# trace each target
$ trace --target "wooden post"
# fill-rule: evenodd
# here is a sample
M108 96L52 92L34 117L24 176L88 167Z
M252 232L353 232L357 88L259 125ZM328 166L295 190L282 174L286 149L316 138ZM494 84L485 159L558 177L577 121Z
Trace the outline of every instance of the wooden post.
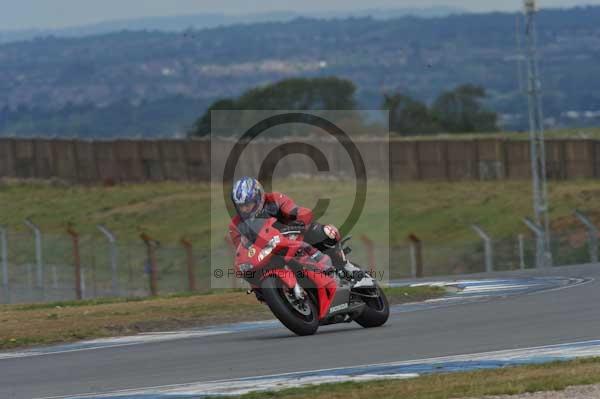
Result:
M77 300L81 300L83 296L82 295L81 272L81 263L79 245L79 234L74 230L72 226L69 226L67 230L68 234L71 236L73 245L73 255L75 278L75 291Z
M184 247L186 252L187 264L187 273L188 277L189 291L196 291L195 271L195 263L194 259L192 243L188 240L182 238L181 243Z
M139 235L146 245L147 249L148 259L150 263L149 280L149 284L151 296L158 296L158 274L156 256L156 248L158 243L146 234L144 233Z
M423 264L422 253L422 242L416 235L412 234L408 238L411 243L411 248L413 256L413 266L414 270L413 271L414 277L419 278L423 278L424 276Z

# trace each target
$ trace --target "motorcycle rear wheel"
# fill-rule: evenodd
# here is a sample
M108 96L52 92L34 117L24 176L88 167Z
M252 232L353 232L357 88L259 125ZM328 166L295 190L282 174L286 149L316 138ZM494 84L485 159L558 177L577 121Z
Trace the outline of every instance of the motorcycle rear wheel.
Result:
M278 277L268 277L261 283L261 291L264 299L272 312L280 321L283 325L296 334L300 336L314 335L319 327L318 312L316 306L310 298L306 298L302 304L298 305L294 306L291 301L291 297L293 294L282 282ZM304 308L297 308L301 305Z
M389 317L390 310L388 301L386 296L382 289L376 284L376 291L378 295L378 298L373 298L365 299L366 306L360 316L354 319L358 324L365 328L369 328L378 327L386 323Z

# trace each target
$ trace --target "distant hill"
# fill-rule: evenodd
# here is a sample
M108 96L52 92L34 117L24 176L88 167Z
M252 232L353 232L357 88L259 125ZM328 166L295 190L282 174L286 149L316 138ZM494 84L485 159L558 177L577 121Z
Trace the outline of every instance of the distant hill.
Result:
M487 106L510 116L511 127L526 127L526 103L518 80L516 32L517 14L489 13L429 18L408 17L380 19L370 17L335 19L296 18L290 21L236 25L205 29L190 29L183 32L125 31L75 38L46 37L29 41L0 45L0 134L46 134L51 130L53 134L118 135L149 134L149 124L153 135L168 135L183 131L216 99L240 94L249 88L293 76L336 76L352 80L358 87L357 100L362 108L380 107L383 92L399 91L429 102L442 91L464 83L486 86L490 95ZM600 81L597 77L597 66L600 62L600 6L564 10L543 10L539 17L539 34L545 113L558 124L595 124L600 122ZM163 116L156 113L157 108L165 111Z
M275 12L244 15L235 15L219 13L210 13L180 16L154 17L108 21L94 24L58 29L22 30L12 31L0 30L0 43L6 43L50 36L59 37L77 37L97 35L126 30L133 31L138 31L142 30L171 32L189 29L206 29L241 24L250 24L266 22L284 22L303 17L324 19L362 17L372 17L378 19L388 19L409 16L427 18L442 17L454 14L464 14L468 12L464 9L456 7L442 6L438 7L418 8L370 9L355 11L336 11L313 13Z

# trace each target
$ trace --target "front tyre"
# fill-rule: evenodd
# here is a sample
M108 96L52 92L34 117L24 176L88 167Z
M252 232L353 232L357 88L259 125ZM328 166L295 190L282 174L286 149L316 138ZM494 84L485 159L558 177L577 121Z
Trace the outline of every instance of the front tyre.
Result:
M355 318L355 321L364 328L378 327L386 323L389 317L389 304L386 296L382 289L377 284L376 287L373 291L373 294L377 294L377 298L365 298L364 301L366 305L363 311L359 317Z
M312 335L316 333L319 325L318 314L315 304L308 297L303 300L299 300L294 296L293 291L286 287L278 277L268 277L261 283L261 291L264 299L272 312L280 321L283 325L296 334L300 336Z

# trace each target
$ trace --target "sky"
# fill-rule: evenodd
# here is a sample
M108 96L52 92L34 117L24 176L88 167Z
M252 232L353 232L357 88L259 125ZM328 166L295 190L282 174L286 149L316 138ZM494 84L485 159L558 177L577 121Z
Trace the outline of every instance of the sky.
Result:
M308 12L340 10L347 11L378 8L388 8L450 6L463 8L476 12L496 10L503 11L513 11L521 8L522 0L347 0L194 0L0 0L0 30L7 30L60 28L84 25L111 20L136 18L152 16L167 16L206 13L248 14L276 11ZM589 4L600 5L600 0L539 0L540 7L569 7Z

